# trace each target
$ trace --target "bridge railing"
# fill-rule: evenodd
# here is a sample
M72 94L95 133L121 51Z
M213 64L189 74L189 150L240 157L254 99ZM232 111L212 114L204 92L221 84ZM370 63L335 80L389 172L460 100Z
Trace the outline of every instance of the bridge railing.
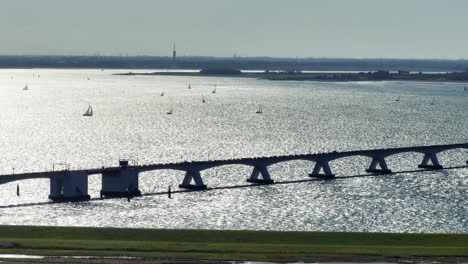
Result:
M53 197L74 197L78 194L87 198L87 176L100 173L103 177L101 195L123 196L140 194L138 187L138 174L143 172L167 169L185 171L185 176L179 188L202 190L208 188L202 178L202 171L208 169L221 166L238 164L252 167L252 172L246 181L255 184L270 184L274 182L267 167L278 163L296 160L304 160L313 162L314 166L309 176L314 178L331 179L336 178L330 163L335 160L348 157L361 156L368 157L370 162L366 172L376 174L391 174L392 172L386 161L387 157L403 153L412 152L423 154L419 168L433 170L444 169L437 156L440 152L455 149L463 149L468 150L468 143L461 144L441 145L395 148L377 149L321 153L302 154L220 160L196 161L173 163L167 163L140 165L130 164L120 161L120 166L85 169L70 169L69 165L63 171L57 171L54 166L52 171L33 172L14 174L8 174L0 176L0 184L19 180L39 178L51 178L51 194L53 192Z

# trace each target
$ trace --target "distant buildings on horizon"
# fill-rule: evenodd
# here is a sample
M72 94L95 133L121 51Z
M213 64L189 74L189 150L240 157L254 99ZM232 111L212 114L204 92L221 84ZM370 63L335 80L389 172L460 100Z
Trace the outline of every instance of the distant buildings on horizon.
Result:
M376 71L380 70L410 72L464 72L468 70L468 60L414 59L359 59L337 58L283 58L261 57L242 57L236 53L230 57L188 56L177 57L176 43L173 43L172 58L168 56L81 56L13 55L0 55L0 68L84 68L147 69L162 69L166 68L185 69L226 68L250 70L315 71Z

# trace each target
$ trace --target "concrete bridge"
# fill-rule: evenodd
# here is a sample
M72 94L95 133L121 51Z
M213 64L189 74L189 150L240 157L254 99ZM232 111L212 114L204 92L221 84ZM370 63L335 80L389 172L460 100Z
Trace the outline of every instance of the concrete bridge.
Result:
M390 156L403 153L418 153L422 155L421 163L417 166L424 169L433 170L443 169L436 155L447 150L460 149L468 150L468 143L461 144L441 145L364 150L308 154L249 158L189 162L156 164L132 166L125 160L121 160L118 167L104 167L95 169L50 171L0 175L0 185L5 183L29 179L50 178L50 193L49 198L54 201L74 201L89 200L88 189L88 176L97 174L102 176L102 185L100 193L101 197L131 197L141 195L138 182L139 173L158 170L177 170L185 172L185 176L179 188L202 190L207 188L203 181L201 171L208 169L228 165L244 165L252 167L252 173L246 181L255 184L270 184L274 182L269 173L268 167L278 163L296 160L304 160L313 162L314 166L309 176L324 179L331 179L336 178L329 163L335 160L348 157L359 156L368 157L370 162L366 172L380 174L391 174L392 170L388 167L385 159Z

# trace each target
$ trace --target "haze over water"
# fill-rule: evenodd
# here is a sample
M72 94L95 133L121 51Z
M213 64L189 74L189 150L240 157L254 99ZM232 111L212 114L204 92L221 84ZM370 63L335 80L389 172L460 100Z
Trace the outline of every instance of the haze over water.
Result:
M293 154L315 152L458 143L468 142L468 95L463 95L463 84L400 82L353 82L349 83L281 82L241 78L215 78L151 76L114 76L110 74L129 70L17 70L1 69L0 77L0 172L5 173L29 171L50 170L53 163L69 163L72 169L115 166L120 158L136 159L139 164ZM137 197L129 203L124 199L0 208L0 224L97 226L171 228L355 231L468 233L467 168L462 169L319 181L248 188L177 194L170 199L163 195ZM16 182L0 185L0 206L48 202L49 180L20 181L21 197L16 196ZM210 169L202 172L203 179L209 187L244 184L252 168L235 165ZM183 173L174 171L155 171L140 174L140 190L144 193L165 192L170 184L174 189L182 181ZM279 181L307 179L313 163L297 161L274 165L269 169L274 180ZM361 175L370 162L365 158L349 158L332 162L332 167L337 176ZM394 171L415 169L422 156L403 154L388 158L388 166ZM440 155L441 164L448 166L463 166L468 158L468 151L450 151ZM91 175L89 188L91 197L98 197L101 181L99 175ZM90 103L96 114L92 117L82 117ZM260 105L264 114L254 114ZM165 114L171 107L175 110L172 115ZM27 82L29 91L21 91ZM210 93L217 84L217 94ZM202 94L207 100L202 104Z

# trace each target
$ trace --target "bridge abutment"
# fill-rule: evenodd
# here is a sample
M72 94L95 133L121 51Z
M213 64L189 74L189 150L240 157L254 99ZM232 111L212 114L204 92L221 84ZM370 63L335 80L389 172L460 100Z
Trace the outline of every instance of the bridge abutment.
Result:
M250 178L247 179L247 182L259 184L270 184L274 183L274 180L272 180L267 168L267 166L265 166L255 165L251 175ZM258 177L261 176L261 178Z
M139 178L138 180L139 173L137 169L125 167L120 167L119 169L102 173L102 188L100 192L100 197L129 197L140 196L142 192L138 189L139 187Z
M382 157L373 157L370 165L368 169L366 169L366 172L372 173L385 174L391 174L392 172L388 167L384 158ZM376 167L379 166L380 168L380 169Z
M333 179L335 178L335 174L333 174L329 165L329 161L327 160L318 160L320 161L316 161L316 163L311 174L309 174L309 177L312 177L326 179ZM322 169L324 173L320 173L321 171Z
M443 169L443 166L441 165L440 164L437 157L435 153L425 153L422 161L421 164L418 165L418 168L432 169L433 170ZM432 163L431 165L429 162L429 161Z
M88 175L83 172L76 172L64 171L64 175L55 176L50 178L50 190L49 199L55 202L80 201L85 201L90 199L90 196L88 194Z
M202 190L207 189L207 186L204 184L199 170L187 170L182 183L182 184L179 185L179 188L181 188L193 190ZM192 179L194 183L193 185L192 183Z

